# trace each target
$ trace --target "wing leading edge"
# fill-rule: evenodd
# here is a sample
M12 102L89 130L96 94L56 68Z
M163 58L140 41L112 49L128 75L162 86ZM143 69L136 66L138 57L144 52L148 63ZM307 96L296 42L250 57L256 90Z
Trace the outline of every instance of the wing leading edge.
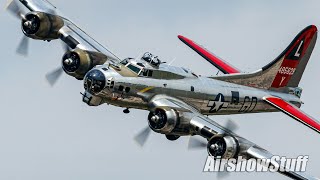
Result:
M215 55L203 47L199 45L193 41L181 35L178 36L178 37L181 41L187 45L201 56L206 59L206 60L217 68L225 74L230 74L239 73L241 72L237 69L233 67L226 62Z
M282 99L278 97L270 96L262 98L267 102L267 103L278 109L291 117L309 127L319 133L320 133L320 123L316 120L313 118L309 116L300 109L297 107L288 102L287 102Z

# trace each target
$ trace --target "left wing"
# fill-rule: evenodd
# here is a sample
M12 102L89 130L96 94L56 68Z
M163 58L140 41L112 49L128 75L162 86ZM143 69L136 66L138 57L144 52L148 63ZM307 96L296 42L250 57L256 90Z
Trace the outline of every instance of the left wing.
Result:
M309 116L300 109L292 104L278 97L270 96L262 98L264 101L288 115L301 123L302 123L307 126L319 133L320 133L320 123L316 120L313 118Z
M63 22L63 26L59 31L60 36L59 38L63 41L72 49L79 48L85 50L93 51L102 53L106 55L109 59L110 60L114 61L118 61L120 60L115 54L95 40L75 24L70 20L61 14L55 6L48 1L46 0L19 0L26 8L32 12L41 12L56 15L62 18ZM10 4L15 3L15 0L11 0Z
M150 128L159 133L168 135L169 134L181 135L181 133L185 133L185 135L198 135L208 140L207 147L209 155L216 157L221 157L227 159L232 158L236 158L240 156L244 159L248 159L252 158L257 159L268 159L273 156L271 153L246 139L237 135L229 129L218 124L200 113L197 109L178 99L162 95L157 95L150 100L149 110L159 112L155 109L161 109L165 112L168 111L166 118L166 125L158 118L151 119L152 123L159 122L165 131L158 130L151 127L160 127L149 123ZM270 165L277 167L281 167L278 172L291 178L296 179L316 179L300 173L288 170L284 167L280 166L279 162L274 161ZM178 114L178 118L177 122L173 123L173 116L169 116L172 111ZM169 125L174 125L174 128L169 129ZM279 171L282 167L287 171ZM154 115L161 116L155 112ZM224 145L220 145L223 140ZM170 129L170 132L166 131ZM157 121L153 120L157 119Z
M178 37L181 41L187 45L195 51L201 56L206 59L206 60L217 68L225 74L230 74L239 73L241 72L237 69L228 64L228 63L215 55L203 47L197 44L193 41L181 35L178 36Z

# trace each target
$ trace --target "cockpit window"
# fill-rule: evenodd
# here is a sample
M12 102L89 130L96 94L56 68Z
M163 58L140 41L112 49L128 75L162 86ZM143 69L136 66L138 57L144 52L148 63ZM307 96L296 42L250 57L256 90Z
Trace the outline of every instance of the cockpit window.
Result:
M141 63L137 63L137 65L138 65L142 67L146 67Z
M138 74L140 74L138 73L142 70L141 69L131 64L130 63L127 67L134 72Z
M122 60L120 63L124 65L127 65L129 62L130 58L125 58L127 59Z

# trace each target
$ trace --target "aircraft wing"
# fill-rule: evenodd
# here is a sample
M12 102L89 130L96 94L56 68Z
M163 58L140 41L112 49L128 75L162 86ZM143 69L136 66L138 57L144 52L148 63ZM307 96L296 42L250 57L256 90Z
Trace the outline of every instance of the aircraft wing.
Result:
M237 69L228 64L228 63L215 55L203 47L199 45L193 41L181 35L178 36L178 37L181 41L187 45L195 51L201 56L206 59L206 60L217 68L225 74L230 74L239 73L241 72Z
M210 144L214 138L219 137L231 137L236 139L233 145L229 144L230 146L229 148L227 144L224 152L232 154L233 150L231 147L236 148L236 154L232 157L235 158L242 155L243 159L248 159L252 158L257 159L266 159L271 158L273 154L244 138L236 134L229 129L220 125L207 117L201 114L198 110L184 102L180 100L175 98L162 95L157 95L150 100L150 104L149 106L151 111L155 109L164 109L167 111L173 110L179 114L179 118L180 124L177 124L176 127L177 131L181 130L184 132L188 132L188 134L198 135L209 141L207 146L209 154L210 154L209 146L210 148L212 144ZM286 172L278 171L280 173L291 178L296 179L317 179L301 173L290 171ZM269 166L274 166L281 167L279 164L272 162ZM225 155L221 155L222 157ZM282 168L286 169L285 167Z
M281 99L282 98L271 96L267 96L269 97L264 97L263 100L269 104L283 112L303 124L309 127L319 133L320 133L320 122L309 116L300 109L292 104Z
M77 47L81 49L86 50L100 52L104 54L110 58L110 60L117 61L119 61L119 58L107 48L105 47L95 40L75 24L67 18L61 14L55 6L48 1L46 0L19 0L28 10L38 12L42 12L50 14L58 15L62 18L64 22L64 26L59 30L60 35L60 39L66 43L69 47L69 48L73 49ZM14 0L12 0L11 3L15 3Z

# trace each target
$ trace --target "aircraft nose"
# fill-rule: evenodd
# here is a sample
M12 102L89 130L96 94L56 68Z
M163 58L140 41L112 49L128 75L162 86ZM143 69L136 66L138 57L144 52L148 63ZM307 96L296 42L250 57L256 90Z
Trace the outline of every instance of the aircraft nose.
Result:
M106 82L106 78L104 74L104 73L99 70L95 69L89 71L86 76L84 82L84 86L85 90L92 94L96 94L100 92L105 88Z

